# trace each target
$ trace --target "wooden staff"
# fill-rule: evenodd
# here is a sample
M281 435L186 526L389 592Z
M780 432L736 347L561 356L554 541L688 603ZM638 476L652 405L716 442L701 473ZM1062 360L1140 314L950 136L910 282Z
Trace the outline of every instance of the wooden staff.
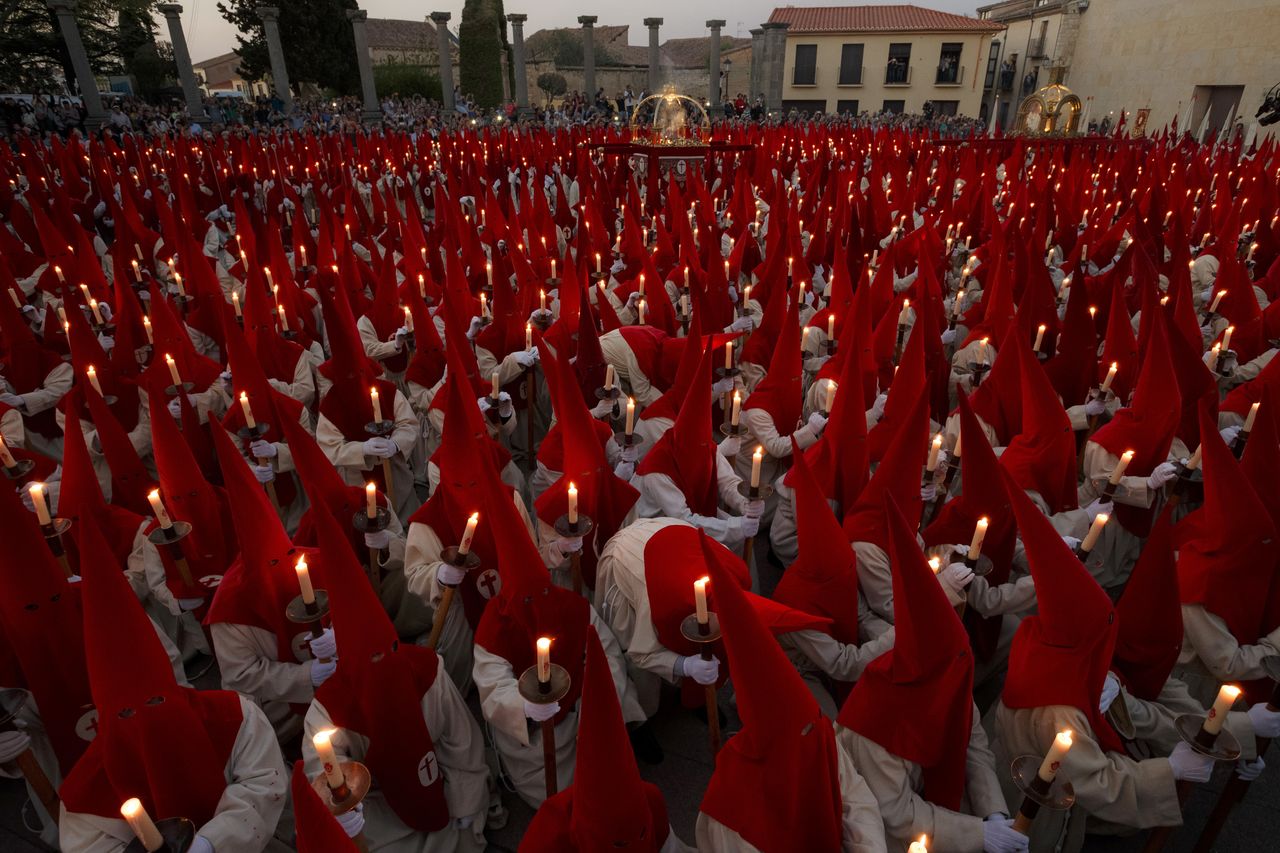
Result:
M368 794L371 786L371 775L367 767L360 762L350 761L337 762L327 736L333 732L317 732L313 741L324 770L312 780L313 789L335 818L356 808ZM368 853L369 847L363 831L350 839L361 853ZM323 747L319 740L321 736L325 737Z
M707 612L705 621L699 620L699 614L695 612L686 617L682 622L680 628L682 635L699 646L701 659L705 661L713 660L712 647L722 636L718 618L714 612ZM719 719L717 686L713 683L704 686L705 701L707 714L709 744L713 758L717 755L721 745L721 733Z
M441 599L433 615L433 623L426 645L430 649L436 648L457 590L457 585L442 584ZM471 540L470 535L464 533L463 542L460 546L446 548L441 554L441 561L470 572L481 564L477 556L469 551ZM474 534L474 527L469 519L468 526L470 533Z
M561 666L549 662L550 640L544 637L537 640L537 663L524 671L517 681L518 691L524 700L534 705L547 705L558 702L568 693L571 681L568 671ZM552 797L558 790L555 723L554 717L539 722L542 741L544 764L544 782L547 798Z

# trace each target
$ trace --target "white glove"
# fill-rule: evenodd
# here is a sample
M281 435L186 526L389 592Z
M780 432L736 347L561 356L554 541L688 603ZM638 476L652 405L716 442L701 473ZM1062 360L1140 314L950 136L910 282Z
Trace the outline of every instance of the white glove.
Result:
M719 448L720 455L726 458L731 459L737 456L741 449L742 437L737 435L727 437L720 443Z
M461 584L466 575L465 569L448 563L442 563L437 571L437 580L443 586L455 587Z
M187 853L215 853L213 845L204 836L196 835L191 844L187 849Z
M713 384L712 389L713 396L732 392L734 388L734 377L725 377L718 380Z
M974 572L961 562L953 562L937 573L937 577L946 594L949 601L953 606L962 603L965 599L965 590L974 577Z
M1100 712L1105 714L1112 704L1120 694L1120 684L1114 673L1108 672L1104 681L1099 704L1099 708Z
M314 688L318 688L336 671L337 661L333 660L323 663L317 659L311 662L310 677Z
M508 419L514 415L514 407L511 395L507 392L499 392L499 401L498 412L500 417L505 420Z
M591 410L590 414L595 419L603 419L607 417L612 417L616 407L615 400L605 399L599 402Z
M739 518L739 528L741 533L744 538L748 538L756 536L759 530L760 519L744 516Z
M230 370L224 370L219 374L219 378L225 390L229 393L231 393L233 387L232 382L232 374Z
M268 378L268 382L271 388L280 393L286 396L291 396L291 389L289 384L277 379L273 378Z
M983 822L983 853L1018 853L1029 849L1029 838L1013 829L1013 820L996 814Z
M1085 414L1090 417L1098 417L1104 414L1106 409L1106 405L1102 397L1091 397L1084 405Z
M32 746L30 739L26 733L20 730L0 732L0 764L10 763Z
M758 499L747 501L744 513L746 517L758 519L762 516L765 506L765 501Z
M954 343L956 336L956 329L947 328L942 331L941 336L941 340L942 344L947 345Z
M629 294L626 304L626 307L634 311L640 298L639 292L637 291Z
M473 316L470 321L469 327L466 333L466 337L470 340L473 340L480 332L484 328L485 322L479 317L475 317Z
M322 631L321 636L310 638L309 643L312 653L315 658L335 658L337 653L336 637L332 628L327 628Z
M260 465L254 464L250 466L255 479L260 483L264 484L275 480L275 473L271 465Z
M367 548L378 550L386 550L395 537L389 529L384 529L377 531L371 531L364 533L364 541Z
M1098 515L1103 514L1112 515L1114 511L1114 505L1110 500L1106 500L1102 498L1098 498L1085 507L1090 524L1095 520Z
M1168 759L1175 780L1199 783L1207 782L1211 776L1214 763L1213 759L1197 752L1184 742L1179 742L1174 748Z
M633 444L631 445L624 445L621 449L620 454L620 458L625 462L633 464L638 461L640 454L638 445Z
M524 710L525 716L534 721L539 723L553 719L560 711L560 706L558 702L554 702L545 704L540 704L524 701Z
M550 548L554 551L559 554L562 560L568 555L574 553L580 553L583 548L583 541L582 537L568 537L566 538L558 538L551 541Z
M1174 463L1165 461L1156 466L1152 473L1148 478L1147 482L1148 488L1153 490L1158 489L1175 479L1177 474L1177 468Z
M398 446L391 439L383 437L375 437L364 441L362 447L365 456L384 458L390 458L398 452Z
M1271 738L1280 737L1280 713L1269 710L1266 703L1258 703L1250 707L1247 714L1256 736Z
M821 435L827 424L828 418L819 412L814 412L809 417L807 421L807 425L811 431L817 436Z
M1264 771L1266 766L1264 760L1260 757L1251 761L1242 759L1237 763L1236 774L1241 780L1248 782L1255 781Z
M697 683L704 686L715 684L719 677L719 669L720 663L717 657L713 655L710 660L704 660L699 656L683 657L681 668L684 676L691 678Z
M1240 426L1230 426L1219 431L1223 440L1227 445L1231 445L1241 433L1242 429Z
M109 352L115 347L115 341L113 336L103 334L99 334L97 339L104 352Z
M261 459L274 458L278 456L278 449L275 444L261 439L257 439L252 442L250 446L250 451L255 458Z
M754 327L754 323L751 317L744 315L737 318L732 322L728 328L729 332L734 333L751 331Z
M25 402L23 398L19 395L7 392L0 393L0 402L15 408L20 408L24 406Z
M403 349L405 340L409 333L407 328L403 326L396 330L392 338L389 342L393 344L398 352Z
M887 402L887 394L882 393L877 396L871 409L871 414L874 420L878 421L883 418Z
M610 267L610 275L612 276L624 270L627 267L621 258L614 260Z
M1065 544L1074 551L1076 549L1081 545L1082 541L1080 538L1064 534L1062 538Z
M176 419L181 419L181 404L179 398L176 396L167 403L167 408L171 416ZM195 409L197 405L195 398L186 394L187 403Z
M932 482L922 486L920 492L921 500L926 503L929 503L935 501L937 497L937 486Z
M735 304L739 303L739 293L736 286L731 283L728 287L728 295L731 302Z
M626 481L630 481L635 473L635 464L631 462L621 461L615 466L614 471L615 476Z
M830 360L831 356L825 355L819 355L806 357L804 361L805 369L812 373L816 373Z
M110 322L113 316L113 312L110 305L105 302L101 302L99 305L99 312L105 322Z
M354 808L342 814L335 816L337 821L342 827L348 837L353 838L358 835L363 831L365 824L365 819L363 813L363 803L360 803Z
M536 350L522 350L514 352L513 357L517 364L524 369L530 369L538 360L538 351Z

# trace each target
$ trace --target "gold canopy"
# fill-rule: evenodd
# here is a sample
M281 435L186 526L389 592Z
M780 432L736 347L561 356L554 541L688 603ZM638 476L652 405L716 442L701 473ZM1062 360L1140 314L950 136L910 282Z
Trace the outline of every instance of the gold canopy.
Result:
M1082 110L1082 100L1058 80L1061 74L1055 73L1053 77L1054 81L1025 98L1019 108L1015 129L1018 133L1031 136L1070 136L1077 132Z

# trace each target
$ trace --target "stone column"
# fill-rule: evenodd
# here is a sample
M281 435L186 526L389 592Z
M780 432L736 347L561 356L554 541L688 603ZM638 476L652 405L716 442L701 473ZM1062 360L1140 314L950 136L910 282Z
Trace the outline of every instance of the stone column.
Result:
M175 60L188 109L189 118L193 121L205 121L206 115L203 106L201 92L192 66L181 23L182 6L175 4L163 4L157 7L164 17L168 28Z
M437 31L439 72L442 89L442 103L445 111L452 111L456 108L450 46L447 24L451 17L450 12L432 12L430 17Z
M278 29L279 7L262 6L255 9L263 24L264 34L267 41L272 78L276 96L283 103L283 110L286 114L292 111L292 100L286 63Z
M765 60L765 52L763 35L765 31L759 27L749 30L751 37L751 63L750 67L748 99L753 101L756 96L764 93L761 81Z
M583 55L584 91L589 103L593 103L594 96L596 91L595 72L594 41L593 37L594 25L598 21L598 16L579 16L577 20L582 27Z
M523 25L527 18L527 14L513 14L505 16L512 27L512 50L513 56L515 85L516 89L515 96L518 109L523 113L530 109L525 52Z
M766 58L765 71L761 81L765 91L767 111L772 112L781 110L786 50L786 32L790 23L782 22L763 23Z
M649 29L648 85L649 95L658 92L660 81L659 27L664 23L662 18L651 17L643 20L644 25Z
M721 28L726 24L725 20L707 20L706 25L710 30L709 61L709 82L708 99L711 110L719 110L721 106Z
M362 119L367 122L381 120L382 114L376 91L371 58L367 40L366 24L368 15L367 10L346 10L346 15L352 24L354 44L360 78L363 101Z
M105 122L105 115L95 77L89 63L74 14L77 4L77 0L47 0L47 7L55 13L73 67L80 96L87 113L84 122L86 129L95 130Z

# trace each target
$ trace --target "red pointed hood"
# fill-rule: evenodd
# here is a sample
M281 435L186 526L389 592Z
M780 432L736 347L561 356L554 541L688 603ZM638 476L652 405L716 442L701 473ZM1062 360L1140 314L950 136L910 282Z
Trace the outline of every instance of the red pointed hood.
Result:
M295 761L291 779L291 789L296 835L295 842L298 853L355 853L358 849L318 795L305 774L303 761Z
M1002 700L1008 708L1021 709L1058 705L1074 707L1088 718L1094 739L1105 751L1122 751L1122 743L1099 709L1099 698L1113 655L1117 630L1111 601L1046 518L1025 494L1005 475L1008 489L1036 589L1038 614L1024 617L1014 637Z
M716 768L701 804L701 811L738 833L746 842L761 850L838 850L842 843L842 800L833 727L769 630L765 627L734 575L712 557L706 558L726 652L743 727L739 733L727 741L716 759ZM701 535L705 554L709 540Z
M803 408L803 394L800 341L801 335L798 316L798 301L789 297L781 328L772 349L768 372L743 403L743 409L763 409L769 413L778 432L784 435L790 434L797 428Z
M179 687L164 647L92 518L85 518L82 536L85 550L105 558L85 561L83 583L84 630L89 681L98 716L98 733L92 745L63 784L60 793L68 811L118 818L120 803L137 796L153 818L187 817L199 826L212 819L226 787L224 769L240 729L242 714L238 694L226 691L201 691Z
M789 477L793 491L800 556L786 569L772 596L775 600L798 610L828 617L832 620L832 634L840 643L858 645L858 593L855 555L837 519L819 486L810 465L792 438L794 466Z
M920 485L928 442L928 398L920 394L911 413L903 422L871 479L861 493L856 503L846 511L842 525L847 538L852 542L863 541L887 549L888 541L884 518L885 495L891 494L906 516L919 517L921 510Z
M1130 476L1148 475L1155 467L1166 459L1179 418L1180 401L1177 382L1169 356L1166 323L1160 322L1153 325L1150 340L1131 404L1117 411L1111 421L1095 433L1090 439L1117 457L1127 450L1136 450L1127 471Z
M1021 361L1022 430L1009 442L998 463L1024 490L1036 491L1046 502L1052 514L1077 507L1077 466L1075 437L1069 418L1047 376L1023 340L1017 338L1014 344L1015 353L1004 353Z
M1167 505L1153 527L1116 607L1118 627L1112 667L1131 694L1147 701L1155 701L1163 689L1180 654L1183 641L1183 630L1174 546L1174 528L1171 517L1172 507Z
M973 660L966 631L925 559L912 528L891 497L886 497L885 515L888 521L894 599L901 605L895 609L895 642L893 648L870 663L842 708L836 721L872 740L892 754L921 765L924 775L924 797L934 804L951 810L959 809L965 787L965 765L972 723Z
M873 464L883 459L899 431L916 410L918 398L928 399L928 382L926 371L923 338L928 333L922 326L918 326L920 334L912 333L906 344L900 366L893 372L883 418L868 432L868 457Z
M1259 496L1269 494L1273 484L1280 481L1280 431L1276 422L1275 401L1280 398L1264 389L1258 412L1241 460L1243 468ZM1273 523L1280 532L1280 501L1266 501Z
M155 483L142 463L128 433L112 413L103 398L94 392L91 386L86 384L81 392L98 434L99 441L111 472L111 502L122 505L139 514L149 514L149 505L145 497Z
M645 456L636 470L639 475L662 474L669 476L686 497L687 504L694 513L714 516L719 499L715 454L718 452L712 435L711 410L711 382L712 349L708 347L703 351L699 368L672 428L665 432Z

